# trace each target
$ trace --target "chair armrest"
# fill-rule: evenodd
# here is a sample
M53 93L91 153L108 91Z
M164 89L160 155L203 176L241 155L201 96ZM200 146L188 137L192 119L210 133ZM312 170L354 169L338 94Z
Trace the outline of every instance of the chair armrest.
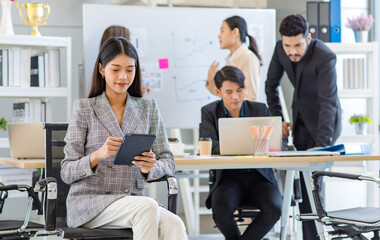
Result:
M175 214L176 214L177 208L177 199L178 189L178 185L177 181L175 177L171 175L166 175L162 177L161 178L152 180L148 180L148 183L157 182L167 181L168 197L168 210Z
M319 219L318 215L311 213L307 213L305 214L297 214L296 216L296 220L301 221L319 220Z
M366 181L370 181L376 183L379 187L380 185L380 179L372 177L360 175L351 174L334 172L323 171L319 171L317 172L316 172L312 175L313 181L317 183L318 185L318 180L319 178L324 176L336 178L340 178L353 180Z
M317 212L319 218L322 219L327 216L327 214L323 207L319 194L319 190L321 186L319 186L319 180L320 178L325 176L334 178L338 178L354 180L365 181L370 181L374 182L378 185L380 186L380 180L376 178L365 176L353 174L342 173L334 172L322 171L318 171L313 174L312 177L313 190L312 191L315 204Z
M312 175L313 181L317 182L318 178L321 177L325 176L332 177L348 179L355 180L361 180L360 177L360 175L349 174L345 173L332 172L324 171L320 171L316 172Z
M68 126L68 123L49 123L45 122L43 125L43 128L51 131L54 130L67 130Z
M35 187L35 191L44 191L46 192L45 197L46 204L45 205L45 230L48 231L55 231L56 229L56 205L58 192L57 185L58 187L57 180L52 177L48 177L36 182Z
M39 199L38 200L38 195L36 194L31 186L27 185L18 185L12 184L14 185L4 185L0 186L0 192L3 191L17 190L22 192L26 191L28 192L28 196L32 198L36 205L36 206L41 207L41 203Z
M55 182L56 184L57 180L55 178L51 177L47 177L47 178L42 179L36 182L35 185L35 191L43 191L44 187L45 189L46 187L49 183Z

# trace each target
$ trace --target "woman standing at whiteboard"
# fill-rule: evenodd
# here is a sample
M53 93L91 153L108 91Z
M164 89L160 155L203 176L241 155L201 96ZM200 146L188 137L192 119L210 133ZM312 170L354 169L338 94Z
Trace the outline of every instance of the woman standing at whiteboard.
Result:
M260 71L260 67L262 64L262 60L259 54L256 42L254 38L248 34L246 21L241 16L233 16L224 20L221 26L220 32L218 36L221 49L228 49L230 52L226 59L226 65L234 66L240 69L244 73L245 77L246 95L244 100L256 101L258 97ZM216 87L214 82L214 78L219 66L219 62L214 61L209 69L207 83L206 81L206 86L212 94L216 95ZM249 46L245 44L247 36L249 39Z

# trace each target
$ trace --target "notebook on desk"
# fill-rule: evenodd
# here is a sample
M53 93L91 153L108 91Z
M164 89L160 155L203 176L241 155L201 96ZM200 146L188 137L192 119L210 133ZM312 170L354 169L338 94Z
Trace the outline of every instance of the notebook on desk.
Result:
M262 126L269 126L272 122L273 130L270 136L269 145L269 151L281 151L282 147L282 122L281 117L243 117L239 118L219 118L218 122L219 126L219 135L220 155L252 155L254 150L252 136L249 130L249 126L253 125Z
M45 158L44 139L44 134L43 123L8 123L7 125L9 136L9 141L11 156L13 158Z

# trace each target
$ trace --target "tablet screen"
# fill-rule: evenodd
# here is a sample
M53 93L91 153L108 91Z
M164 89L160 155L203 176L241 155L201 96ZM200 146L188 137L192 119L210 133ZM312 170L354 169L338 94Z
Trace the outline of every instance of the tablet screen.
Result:
M155 135L147 134L126 134L124 137L119 149L116 155L114 162L114 164L121 165L133 165L132 162L134 160L134 156L141 155L142 152L149 152L151 149L154 141L156 137Z

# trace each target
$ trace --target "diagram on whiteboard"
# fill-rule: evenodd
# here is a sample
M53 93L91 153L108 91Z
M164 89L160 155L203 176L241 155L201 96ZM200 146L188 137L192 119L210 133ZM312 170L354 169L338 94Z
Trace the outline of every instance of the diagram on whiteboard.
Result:
M161 91L163 87L163 79L162 72L163 71L158 68L157 64L151 63L142 63L141 66L141 70L143 82L144 86L148 87L153 91Z
M146 29L142 28L131 28L130 31L130 40L131 42L135 47L137 51L140 58L145 57L148 55L147 33Z
M204 78L196 77L192 77L195 75L187 74L182 73L178 73L172 77L174 84L177 102L181 102L202 101L208 101L214 98L212 94L209 92L205 86L206 78L205 80L206 74Z
M174 65L176 68L197 67L209 67L215 57L215 49L219 47L219 43L217 42L217 38L213 39L199 38L201 37L195 36L183 35L175 33L172 33L172 42Z

